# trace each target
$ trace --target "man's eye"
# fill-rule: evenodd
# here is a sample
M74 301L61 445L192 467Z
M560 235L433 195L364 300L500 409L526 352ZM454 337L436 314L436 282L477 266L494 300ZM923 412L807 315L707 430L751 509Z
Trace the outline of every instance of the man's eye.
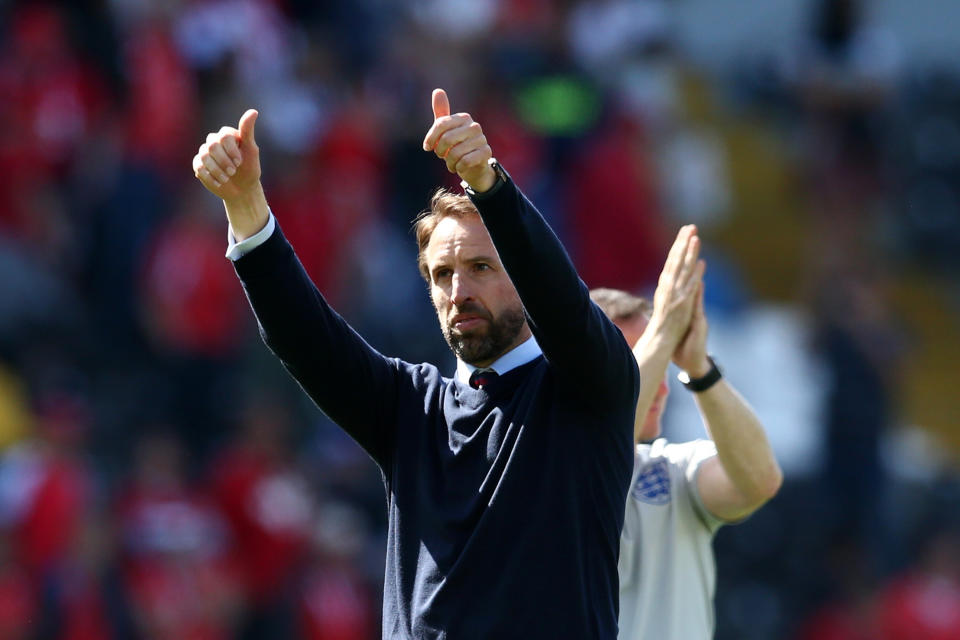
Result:
M488 264L484 263L476 263L474 266L475 270L479 271L483 271L491 269L491 268Z
M434 275L435 279L438 280L448 277L452 274L450 269L438 269Z

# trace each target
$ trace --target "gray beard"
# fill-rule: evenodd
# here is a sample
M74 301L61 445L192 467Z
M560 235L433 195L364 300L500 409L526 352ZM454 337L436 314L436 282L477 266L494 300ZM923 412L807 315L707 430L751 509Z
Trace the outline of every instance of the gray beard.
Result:
M466 335L454 334L452 328L447 324L442 325L442 331L447 343L455 355L461 360L469 364L492 361L501 355L516 339L522 330L525 320L525 316L521 307L504 311L499 318L493 318L489 321L487 331L481 335Z

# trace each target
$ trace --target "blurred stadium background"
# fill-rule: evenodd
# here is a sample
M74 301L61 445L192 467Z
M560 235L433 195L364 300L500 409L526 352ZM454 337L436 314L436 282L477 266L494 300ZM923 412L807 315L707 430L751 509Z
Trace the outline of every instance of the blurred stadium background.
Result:
M718 639L960 639L960 395L955 372L960 350L960 8L956 0L350 0L84 0L48 2L0 1L0 638L294 638L356 640L377 637L385 527L383 489L374 464L307 401L261 344L227 260L222 208L192 177L190 160L204 135L257 106L267 196L310 273L330 299L373 345L386 353L454 368L416 270L410 223L436 185L453 183L419 143L431 120L429 91L439 85L483 124L495 153L556 227L588 283L650 292L675 228L694 220L705 238L711 348L765 421L787 477L781 495L748 521L719 533ZM702 435L691 399L675 388L665 423L671 438Z

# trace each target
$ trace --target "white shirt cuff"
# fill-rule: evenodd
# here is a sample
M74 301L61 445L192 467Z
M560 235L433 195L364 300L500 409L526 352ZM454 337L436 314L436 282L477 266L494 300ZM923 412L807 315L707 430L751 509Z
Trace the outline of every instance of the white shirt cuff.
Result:
M235 261L252 251L267 241L274 232L276 225L274 216L270 210L268 220L264 227L255 234L242 241L237 242L233 233L232 229L228 227L228 247L225 256L232 261Z

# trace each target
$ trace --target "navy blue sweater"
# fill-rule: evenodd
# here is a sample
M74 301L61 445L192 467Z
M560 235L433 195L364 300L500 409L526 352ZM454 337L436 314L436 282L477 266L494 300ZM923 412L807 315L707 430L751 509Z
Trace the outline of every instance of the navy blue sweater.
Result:
M384 357L365 342L326 302L311 282L278 227L268 241L235 263L264 339L312 399L372 456L382 470L387 491L389 525L383 608L383 637L393 639L615 639L617 634L618 592L617 562L626 493L631 473L633 421L639 378L635 361L619 330L597 309L560 243L541 216L510 180L489 193L473 197L506 269L519 294L543 355L505 374L480 391L441 375L436 367Z

